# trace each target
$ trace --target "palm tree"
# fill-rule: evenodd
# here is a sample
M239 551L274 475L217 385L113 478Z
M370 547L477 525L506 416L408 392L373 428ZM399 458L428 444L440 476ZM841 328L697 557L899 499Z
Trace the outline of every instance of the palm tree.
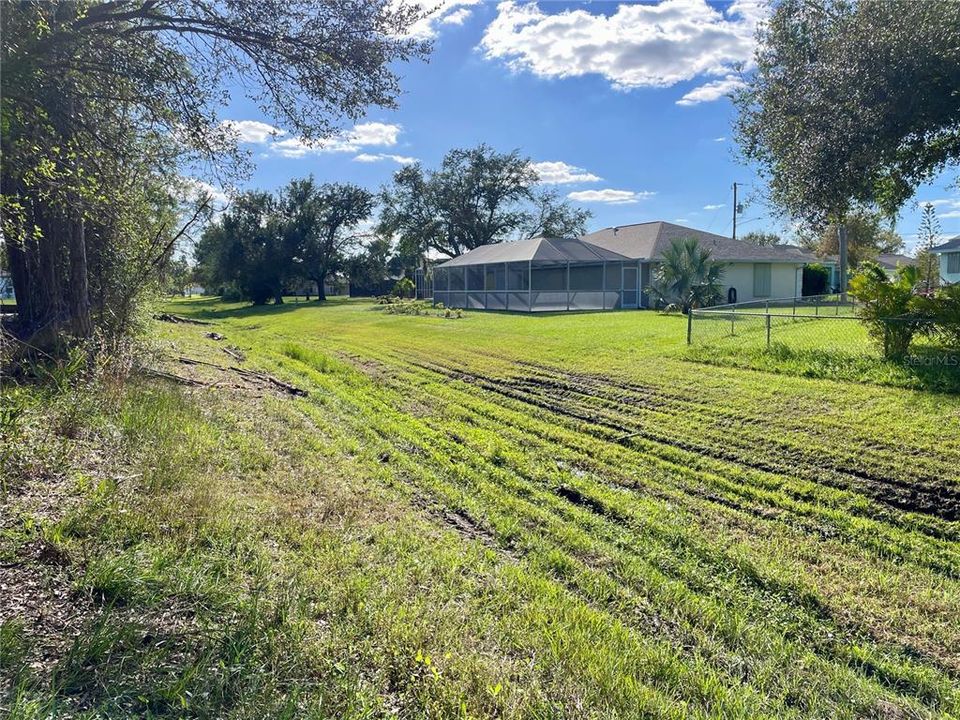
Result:
M648 290L654 298L657 306L666 307L677 305L685 313L694 308L716 304L722 296L721 283L724 270L723 264L712 260L709 250L700 247L699 242L693 238L673 240L671 245L665 252L654 274L654 278Z

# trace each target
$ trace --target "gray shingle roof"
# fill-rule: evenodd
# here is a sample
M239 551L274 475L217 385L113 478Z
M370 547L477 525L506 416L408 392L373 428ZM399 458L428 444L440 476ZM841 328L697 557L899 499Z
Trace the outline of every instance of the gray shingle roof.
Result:
M675 239L696 238L701 246L711 251L712 259L720 261L769 262L793 262L799 264L817 262L814 255L795 246L783 245L763 247L708 232L660 221L607 228L582 236L583 240L622 254L632 259L657 260Z
M960 250L960 236L957 236L940 245L931 248L931 252L935 253L939 253L951 251L956 251Z
M615 252L579 239L537 237L526 240L483 245L443 263L436 267L452 267L492 263L533 261L546 263L553 262L561 263L570 262L584 263L608 261L615 262L631 259Z
M877 263L888 269L895 269L900 266L911 265L916 265L916 259L907 255L899 254L881 254L877 256Z

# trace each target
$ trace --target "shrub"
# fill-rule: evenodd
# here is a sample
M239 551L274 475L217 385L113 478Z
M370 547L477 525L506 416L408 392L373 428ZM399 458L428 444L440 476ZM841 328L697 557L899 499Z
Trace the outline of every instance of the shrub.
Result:
M960 349L960 283L940 288L931 299L927 301L932 324L931 334L941 341L948 347L952 349Z
M802 296L808 296L821 295L828 293L828 287L830 272L824 265L818 263L814 263L803 267L802 284Z
M395 284L391 294L400 298L412 298L415 294L416 288L414 282L408 277L403 277Z
M929 326L924 300L914 293L916 268L908 266L898 269L896 277L892 280L881 266L871 262L864 262L850 281L850 292L860 302L857 312L866 325L871 338L883 347L885 357L897 359L906 355L915 334Z

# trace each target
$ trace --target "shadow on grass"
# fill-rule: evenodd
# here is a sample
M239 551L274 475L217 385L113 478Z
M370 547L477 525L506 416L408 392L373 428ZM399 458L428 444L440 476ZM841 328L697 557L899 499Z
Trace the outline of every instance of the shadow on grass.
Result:
M269 317L300 309L336 306L353 303L368 303L370 298L350 298L337 296L323 301L298 299L293 297L286 298L282 304L253 305L247 302L226 302L217 297L206 297L178 300L172 307L176 313L185 317L201 320L213 320L233 318Z
M749 369L801 377L866 383L941 393L960 394L960 353L933 347L918 348L902 360L894 361L875 356L820 350L796 350L780 343L773 343L769 349L750 349L708 346L693 346L684 353L685 359L712 365Z

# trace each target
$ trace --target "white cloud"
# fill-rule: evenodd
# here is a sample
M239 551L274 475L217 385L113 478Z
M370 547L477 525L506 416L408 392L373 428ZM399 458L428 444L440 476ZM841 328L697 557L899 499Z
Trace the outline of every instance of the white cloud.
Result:
M722 79L712 81L702 85L686 93L683 97L676 101L676 105L691 106L706 102L712 102L728 95L745 84L739 77L730 75Z
M720 209L725 207L725 204L708 204L703 207L703 209L708 211Z
M720 136L722 137L717 137L713 139L713 142L722 143L720 142L724 142L728 139L724 136Z
M472 14L472 10L462 7L442 16L439 20L440 24L462 25Z
M365 147L387 147L395 145L402 126L394 124L375 122L357 124L351 131L343 131L331 137L310 143L298 138L290 138L270 143L270 149L276 154L290 158L298 158L309 154L331 152L356 152Z
M264 143L274 138L286 135L286 131L266 123L254 120L223 120L222 125L232 132L238 142L251 143Z
M951 198L945 198L921 201L917 203L918 208L922 209L925 205L929 204L936 208L936 215L938 219L945 219L960 218L960 197L955 197Z
M388 154L380 153L376 154L366 153L360 153L352 159L356 162L371 163L387 160L391 160L403 165L410 164L417 162L417 158L392 154Z
M567 195L569 199L581 202L593 202L609 204L631 204L653 196L657 193L650 191L637 191L606 189L601 190L594 190L576 191L572 192Z
M203 195L208 195L211 200L211 207L215 210L221 210L229 203L230 198L226 191L207 182L191 177L184 177L183 180L185 184L185 200L189 202L196 202Z
M751 63L755 29L767 11L759 0L737 0L723 11L713 8L703 0L662 0L655 4L621 4L612 15L596 14L580 8L552 14L545 13L537 4L521 4L511 1L499 3L497 16L487 28L480 44L487 58L504 60L514 71L526 70L546 79L598 74L620 90L641 87L666 87L701 76L728 77L738 65Z
M530 164L538 174L540 184L564 184L582 182L596 182L601 180L602 178L581 168L573 166L561 161L544 161Z
M407 37L428 40L434 38L438 35L438 25L461 25L471 16L472 10L468 7L477 4L482 0L446 0L438 3L433 2L423 3L422 6L431 10L425 17L410 27L407 33ZM411 4L403 0L395 0L394 5Z
M676 218L672 221L675 223L684 223L689 222L689 218Z

